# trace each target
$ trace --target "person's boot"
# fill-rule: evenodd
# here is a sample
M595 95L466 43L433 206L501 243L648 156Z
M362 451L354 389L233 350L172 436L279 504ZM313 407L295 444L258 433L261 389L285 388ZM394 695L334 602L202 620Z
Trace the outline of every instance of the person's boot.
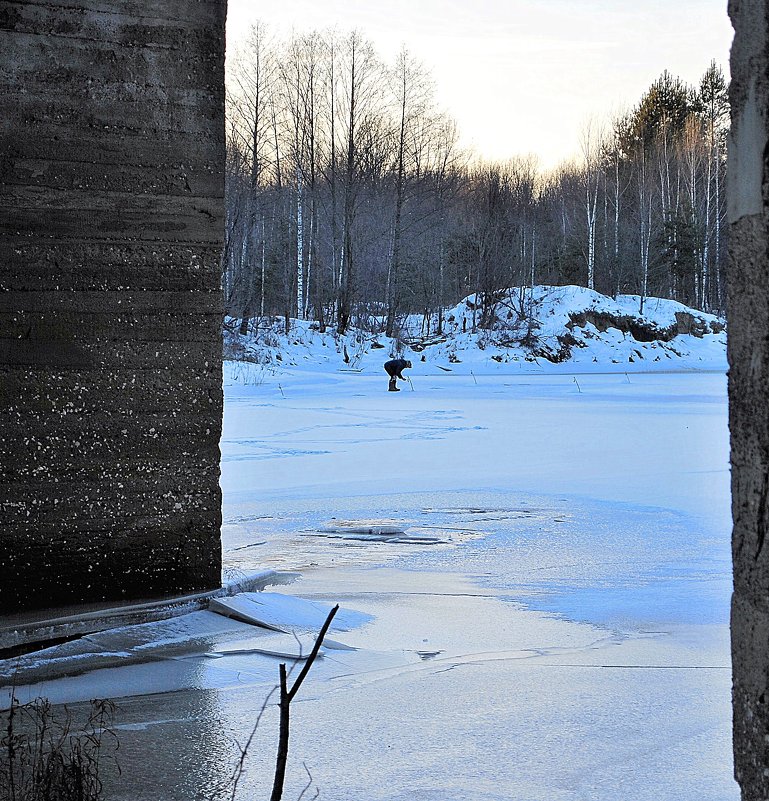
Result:
M397 378L393 377L390 379L389 386L389 391L400 391L398 387L396 385L396 379Z

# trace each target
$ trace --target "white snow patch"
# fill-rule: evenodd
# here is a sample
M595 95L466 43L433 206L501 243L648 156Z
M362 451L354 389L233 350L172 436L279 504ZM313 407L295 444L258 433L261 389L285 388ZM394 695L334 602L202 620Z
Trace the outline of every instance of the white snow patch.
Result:
M212 599L210 603L210 609L219 614L282 632L317 632L322 626L332 609L331 605L310 601L278 593L261 592L257 593L243 593L231 597ZM346 609L339 609L332 622L330 629L346 631L361 625L372 619L370 615Z
M532 289L512 288L500 293L487 327L482 329L477 297L472 294L444 312L441 333L436 332L437 321L433 319L428 327L422 315L411 315L404 319L397 339L356 329L341 336L331 329L321 332L315 322L292 319L290 334L285 334L283 320L265 324L254 336L238 337L236 321L229 320L225 328L225 384L258 385L277 382L283 375L309 371L324 371L323 384L334 382L334 371L381 375L383 362L397 354L411 361L415 368L433 375L443 372L467 375L621 371L726 370L726 337L724 320L671 300L630 295L611 298L579 286L537 286Z

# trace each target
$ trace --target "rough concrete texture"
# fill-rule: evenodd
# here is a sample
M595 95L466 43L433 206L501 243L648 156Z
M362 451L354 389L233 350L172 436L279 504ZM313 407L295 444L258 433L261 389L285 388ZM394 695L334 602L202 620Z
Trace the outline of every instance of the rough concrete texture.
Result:
M728 287L729 307L730 419L732 458L734 589L732 609L732 635L735 773L745 801L769 800L769 535L769 276L769 177L766 148L769 99L768 0L732 0L728 9L736 32L731 57L732 134L730 144L730 243Z
M222 415L219 266L223 232L225 0L35 0L0 3L0 431L0 612L106 599L142 598L207 589L220 585L219 439Z

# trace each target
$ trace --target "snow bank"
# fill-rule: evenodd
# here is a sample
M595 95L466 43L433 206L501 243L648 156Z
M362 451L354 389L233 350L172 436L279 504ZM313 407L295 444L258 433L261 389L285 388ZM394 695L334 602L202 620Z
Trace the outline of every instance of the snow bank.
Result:
M239 337L235 320L225 323L225 384L256 384L295 369L381 373L383 362L397 354L433 373L450 372L465 374L540 372L622 372L726 369L726 333L723 319L665 299L623 295L613 299L580 286L539 286L529 289L512 288L500 293L485 321L476 295L471 295L444 313L440 333L435 318L427 322L422 315L412 315L403 320L397 338L355 329L342 336L329 329L322 332L315 322L293 320L289 334L284 332L284 320L263 326L255 335Z

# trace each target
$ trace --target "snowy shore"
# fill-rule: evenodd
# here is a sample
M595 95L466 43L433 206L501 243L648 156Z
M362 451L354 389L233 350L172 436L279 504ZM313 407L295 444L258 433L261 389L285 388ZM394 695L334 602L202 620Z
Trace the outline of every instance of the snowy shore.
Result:
M639 296L622 296L612 299L580 286L553 287L539 286L531 290L514 288L502 294L487 328L479 328L481 312L476 296L470 296L443 314L440 334L436 331L437 319L412 315L403 320L398 336L392 339L355 329L342 336L328 328L322 333L316 323L292 319L289 334L284 333L284 320L267 321L247 336L238 335L235 320L225 327L225 383L255 384L294 369L346 370L381 374L383 361L398 353L431 376L444 372L459 375L503 375L537 373L635 372L726 369L726 336L723 319L666 299L644 298L642 314Z

